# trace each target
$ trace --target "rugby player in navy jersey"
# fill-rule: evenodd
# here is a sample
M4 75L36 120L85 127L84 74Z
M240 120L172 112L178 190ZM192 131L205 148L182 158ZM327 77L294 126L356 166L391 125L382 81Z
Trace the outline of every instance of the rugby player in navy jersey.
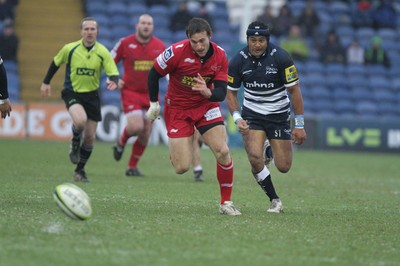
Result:
M269 198L271 203L266 212L279 213L283 211L283 205L276 192L272 181L270 172L264 162L265 142L270 143L274 157L274 164L280 172L285 173L290 170L292 162L292 143L301 144L306 140L306 134L304 127L304 110L302 96L299 85L299 79L293 60L285 50L269 42L269 29L263 22L255 21L250 24L246 32L247 38L247 46L240 50L231 60L229 64L228 80L227 105L242 136L245 149L247 153L253 175L260 186ZM292 132L290 124L290 103L293 108L295 121L295 125ZM238 94L242 84L244 89L244 96L243 103L239 103Z

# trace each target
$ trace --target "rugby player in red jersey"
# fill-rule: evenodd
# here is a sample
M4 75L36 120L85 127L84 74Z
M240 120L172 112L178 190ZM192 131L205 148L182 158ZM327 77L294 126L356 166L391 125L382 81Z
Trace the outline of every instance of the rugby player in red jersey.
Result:
M169 73L169 83L167 92L165 96L164 115L169 138L171 162L177 174L182 174L190 170L193 153L193 136L196 128L210 148L216 159L216 171L220 189L220 213L233 216L240 215L240 211L234 206L231 197L233 182L233 164L229 149L226 142L227 135L219 102L224 100L227 92L228 62L225 51L215 43L211 42L212 31L208 22L201 18L194 18L189 21L186 30L187 39L173 44L158 56L153 68L149 71L148 83L150 99L150 107L147 113L149 119L156 119L159 114L160 106L158 102L159 84L159 79Z
M123 130L122 134L119 139L116 146L113 147L113 154L116 161L121 159L125 146L129 138L133 136L138 136L133 145L131 154L126 172L126 176L141 176L143 175L139 170L137 166L138 162L146 149L151 131L151 120L147 119L145 115L150 103L148 90L147 86L148 72L153 65L155 59L165 48L164 43L159 39L153 35L154 28L153 19L149 14L144 14L140 16L136 25L136 33L123 38L116 44L111 53L114 59L115 63L123 62L123 76L118 85L121 89L121 97L123 110L127 119L127 125Z

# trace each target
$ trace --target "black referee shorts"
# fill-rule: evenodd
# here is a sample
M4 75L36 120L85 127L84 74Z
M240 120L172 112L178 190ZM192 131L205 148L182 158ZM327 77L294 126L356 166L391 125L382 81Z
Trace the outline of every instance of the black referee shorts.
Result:
M61 93L61 96L68 110L72 105L77 104L82 105L87 115L88 119L92 120L97 122L102 120L100 99L99 95L97 91L87 92L81 93L77 93L71 90L63 89Z

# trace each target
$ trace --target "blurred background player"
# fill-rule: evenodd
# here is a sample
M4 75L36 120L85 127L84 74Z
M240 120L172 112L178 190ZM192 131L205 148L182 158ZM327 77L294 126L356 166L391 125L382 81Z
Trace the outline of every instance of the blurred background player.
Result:
M70 159L73 164L77 164L74 175L75 181L90 182L84 168L92 153L96 136L97 123L102 120L100 100L98 92L102 71L103 69L109 78L107 89L112 90L117 89L119 76L117 67L108 49L97 41L98 29L98 23L93 17L86 17L81 21L80 30L82 39L66 44L56 55L51 63L47 73L40 88L42 97L46 97L50 96L51 90L50 82L52 78L62 64L66 64L66 72L64 86L61 97L64 101L72 120L72 130L73 136L70 148ZM83 132L83 140L81 146L81 136Z
M170 158L177 174L183 174L189 170L192 164L194 132L196 128L212 151L217 161L216 169L220 190L220 200L219 213L232 216L241 215L240 211L236 208L231 200L231 196L233 184L233 161L226 141L227 135L219 102L225 99L227 87L227 76L228 61L225 51L210 40L212 33L211 27L207 21L201 18L194 18L189 21L186 30L187 39L173 44L157 57L153 67L150 71L148 83L150 99L150 107L146 115L151 119L156 119L160 111L160 106L158 101L159 87L159 79L168 74L170 78L167 92L165 96L164 115L169 140Z
M122 61L124 71L123 75L118 84L121 89L121 97L123 110L127 119L127 125L124 129L117 143L113 148L114 159L118 162L121 158L125 147L129 138L133 136L138 136L133 145L131 154L126 172L126 176L144 176L137 167L137 165L147 146L153 122L146 118L145 114L150 104L148 90L147 86L148 72L153 65L155 59L165 48L164 43L153 35L154 27L153 19L149 14L144 14L140 16L136 25L136 33L123 38L116 44L111 53L116 63Z
M19 37L16 35L13 23L9 20L8 22L4 24L3 31L0 35L0 53L2 56L4 61L5 60L12 60L16 62L18 61L17 58L18 49L19 45Z
M7 75L6 70L3 63L3 60L0 55L0 110L2 119L5 119L8 115L9 117L12 110L10 102L8 98L8 86Z
M302 96L299 85L298 75L293 60L285 50L269 42L270 33L268 28L263 22L255 21L249 25L246 32L247 38L247 46L240 50L229 62L228 91L226 99L227 105L241 134L251 167L251 171L257 182L269 198L271 203L266 212L273 213L279 213L283 211L283 205L275 190L269 169L266 167L263 156L265 152L263 148L265 141L269 140L274 158L274 164L280 172L285 173L290 170L292 162L292 141L301 145L306 138L304 127L304 110ZM290 121L290 110L291 102L295 116L295 128L291 132ZM242 84L244 88L244 98L243 103L239 105L238 92Z

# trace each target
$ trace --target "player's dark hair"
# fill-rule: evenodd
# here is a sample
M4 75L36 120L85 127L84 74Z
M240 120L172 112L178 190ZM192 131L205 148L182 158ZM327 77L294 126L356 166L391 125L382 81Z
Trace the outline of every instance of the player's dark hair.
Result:
M251 23L250 23L248 27L246 32L247 38L251 36L264 36L266 37L268 42L269 42L270 33L267 25L260 21L255 21Z
M193 17L189 22L186 28L186 34L189 38L193 35L197 33L204 32L206 32L209 37L212 35L212 30L210 25L205 19L197 17Z

